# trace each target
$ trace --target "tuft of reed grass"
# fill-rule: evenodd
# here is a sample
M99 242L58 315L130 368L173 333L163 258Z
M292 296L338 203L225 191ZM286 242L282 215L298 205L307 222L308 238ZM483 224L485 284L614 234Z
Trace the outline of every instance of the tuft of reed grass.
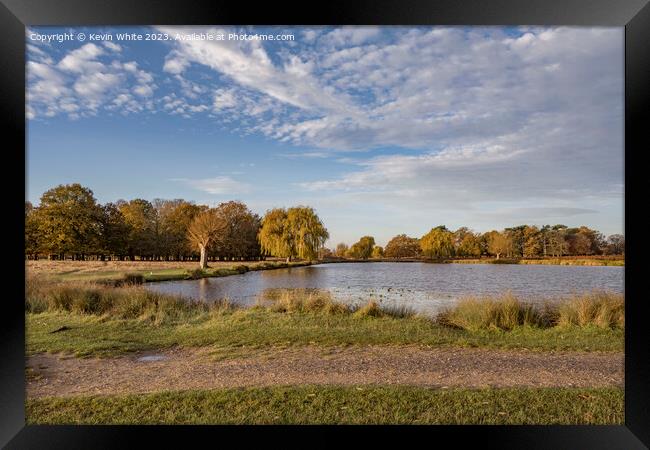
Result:
M624 297L621 295L614 295L604 292L595 292L589 294L575 295L558 306L558 314L557 323L561 326L577 326L581 327L590 326L595 326L601 328L619 328L623 329L625 325L625 318Z
M95 282L59 282L28 277L26 282L25 312L65 311L81 314L89 314L124 319L139 319L157 324L187 321L205 314L227 314L237 307L227 299L210 303L192 301L182 297L153 292L143 288L139 283L115 285ZM474 331L492 329L508 331L521 327L551 328L556 326L565 327L594 327L614 329L624 329L625 323L624 295L605 292L592 292L571 297L558 302L535 305L521 301L510 293L497 297L468 297L460 300L452 307L439 314L435 321L442 325ZM405 306L383 306L373 300L361 306L348 305L335 301L328 291L313 289L278 289L266 291L256 305L277 313L300 313L334 315L352 315L357 318L408 318L416 315L413 310Z
M382 317L385 315L383 311L375 300L370 300L369 302L362 306L357 309L354 313L355 316L360 318L371 317Z
M539 325L541 321L538 312L530 305L521 302L509 293L500 298L482 297L467 297L458 301L455 306L441 313L438 318L439 322L451 326L474 331L482 329L491 329L511 330L516 327L530 325Z
M328 315L351 314L358 318L373 317L382 317L405 318L415 315L413 310L405 306L394 307L388 306L381 306L373 299L363 306L345 304L334 300L330 292L316 289L268 289L258 300L257 306L268 308L272 311L289 313L294 312L326 314Z
M352 312L351 307L333 300L329 292L315 289L272 289L266 291L258 300L258 306L266 307L275 312L290 312L323 313L330 315L339 314L346 314Z
M604 292L595 292L575 296L571 298L552 303L545 303L539 306L524 302L510 294L499 297L467 297L460 300L452 307L440 314L437 319L441 324L473 331L488 329L495 329L509 331L519 327L528 327L549 328L555 326L576 326L580 327L595 326L602 328L624 328L624 302L623 295Z
M185 298L153 292L145 289L138 285L123 285L116 287L107 284L87 282L68 282L62 283L37 281L32 279L27 281L25 307L27 312L38 313L49 311L66 311L81 314L89 314L124 319L137 319L158 324L189 319L203 313L232 308L228 302L207 303L191 301Z

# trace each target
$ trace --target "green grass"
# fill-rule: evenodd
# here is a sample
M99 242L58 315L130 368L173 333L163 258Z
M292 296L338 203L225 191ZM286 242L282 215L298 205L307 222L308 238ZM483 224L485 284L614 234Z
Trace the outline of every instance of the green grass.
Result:
M26 349L28 354L43 352L63 352L81 356L113 356L127 352L174 347L195 347L210 346L223 353L238 352L259 348L315 345L323 346L358 345L416 345L436 347L444 346L546 350L623 351L624 330L573 326L548 328L520 327L507 331L492 329L473 331L448 327L420 317L359 317L354 314L326 314L306 312L276 312L269 309L254 308L237 310L218 310L174 323L166 322L156 325L149 321L137 319L117 319L65 312L28 313L26 319ZM53 332L65 327L63 331Z
M32 281L27 284L26 311L27 352L65 352L83 356L89 355L108 356L133 351L161 348L210 346L228 353L268 347L312 345L330 346L353 345L404 345L508 348L549 350L622 351L624 338L624 305L622 296L600 293L580 295L558 308L538 311L510 296L494 299L465 300L436 318L415 314L407 308L384 308L372 301L360 306L350 306L335 302L327 292L315 290L270 290L256 307L239 309L226 301L208 304L153 292L136 285L116 287L90 283L45 283Z
M140 395L51 398L28 400L26 404L27 424L496 424L622 424L624 420L624 393L622 389L610 388L588 389L548 388L488 389L440 389L404 386L300 386L228 389L200 391L168 392Z
M299 267L312 264L308 262L256 262L247 264L240 262L234 262L228 265L221 263L205 270L182 268L184 267L159 269L139 270L131 271L127 273L119 270L100 270L86 273L74 271L56 273L49 276L52 280L62 282L118 282L124 278L126 274L134 274L141 275L145 282L165 281L227 276L244 273L248 271L263 270L270 270L291 267Z

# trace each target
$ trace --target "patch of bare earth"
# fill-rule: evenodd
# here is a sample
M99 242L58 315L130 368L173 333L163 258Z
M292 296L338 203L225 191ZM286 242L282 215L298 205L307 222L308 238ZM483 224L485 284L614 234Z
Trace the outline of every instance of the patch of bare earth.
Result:
M378 384L442 387L588 387L623 386L624 374L624 357L622 353L576 352L543 352L478 349L430 349L413 346L389 347L383 346L324 348L314 346L267 350L246 356L217 360L210 349L176 349L138 354L106 359L84 359L47 354L39 354L27 358L27 393L29 397L142 393L170 390L205 389L252 386L315 384L360 385Z

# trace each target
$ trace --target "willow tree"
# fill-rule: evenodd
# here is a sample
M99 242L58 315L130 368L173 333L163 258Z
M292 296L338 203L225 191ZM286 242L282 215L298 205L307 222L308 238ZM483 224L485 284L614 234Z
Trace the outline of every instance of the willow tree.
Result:
M348 251L348 255L353 258L360 259L367 259L371 257L373 250L375 246L375 242L374 237L370 236L363 236L359 241L352 245Z
M304 207L300 206L287 209L287 226L293 238L294 242L293 248L295 249L296 256L302 259L312 260L317 259L319 250L323 247L326 241L329 237L329 234L322 222L311 207Z
M207 262L207 251L208 247L215 238L217 234L223 227L223 222L219 216L215 213L215 210L211 209L197 214L190 223L188 227L188 238L193 246L198 247L200 254L200 268L205 269L208 267Z
M454 250L454 235L444 226L439 226L432 229L420 239L420 246L424 256L433 259L452 257Z
M321 221L312 208L299 206L287 209L277 208L269 210L264 216L259 234L260 243L263 251L274 256L286 258L289 263L293 257L311 260L318 258L318 252L328 238L329 234Z

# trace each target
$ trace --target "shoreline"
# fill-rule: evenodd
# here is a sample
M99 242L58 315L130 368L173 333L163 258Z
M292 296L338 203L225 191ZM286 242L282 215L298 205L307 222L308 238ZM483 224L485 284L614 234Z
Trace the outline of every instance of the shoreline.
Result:
M516 258L518 259L504 258L500 259L492 258L445 259L437 260L432 260L420 258L393 258L357 259L335 259L318 261L318 264L357 263L389 262L394 263L415 263L438 264L502 264L525 265L560 265L583 266L599 266L624 267L624 259L615 259L593 258L586 257L584 258L558 258L536 259Z
M66 261L30 260L26 261L26 273L32 272L32 276L49 278L59 282L74 281L93 281L101 283L145 283L220 277L243 274L250 271L273 270L324 264L369 263L414 263L437 264L504 264L527 265L557 265L625 267L624 259L586 258L512 259L498 259L493 258L429 260L420 258L378 258L374 259L329 259L309 261L293 261L289 263L285 261L212 261L207 270L201 271L194 262L144 261ZM39 266L57 267L58 271L49 272ZM68 267L80 267L72 270L63 270Z

